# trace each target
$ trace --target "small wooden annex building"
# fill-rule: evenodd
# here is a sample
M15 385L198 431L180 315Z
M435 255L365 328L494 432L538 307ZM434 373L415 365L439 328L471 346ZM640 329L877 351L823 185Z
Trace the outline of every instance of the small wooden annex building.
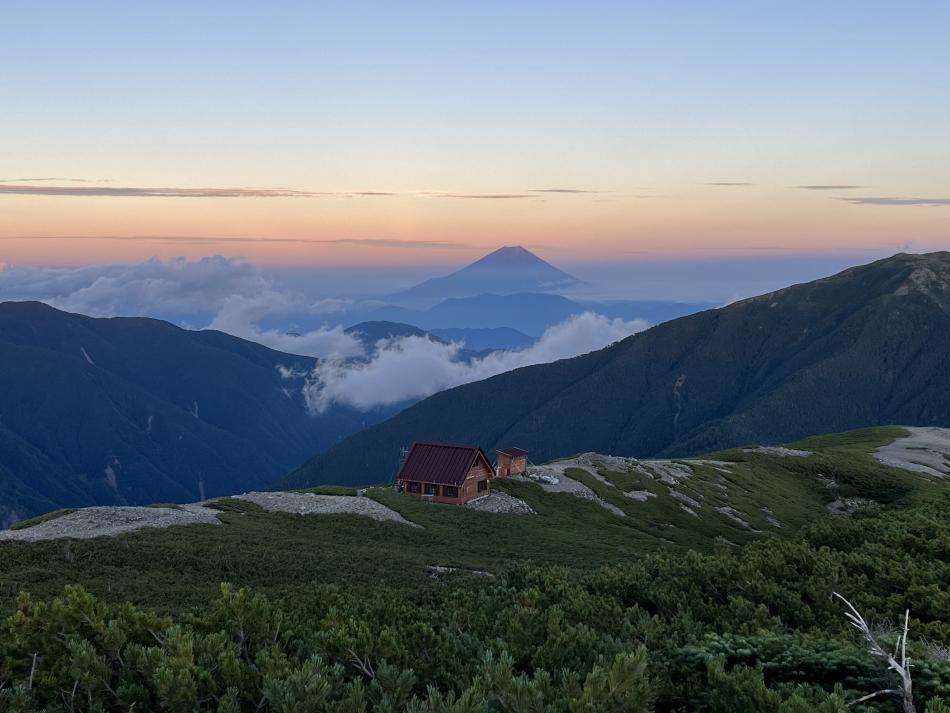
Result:
M502 477L520 475L524 473L527 469L527 461L528 451L515 447L509 447L496 450L496 456L497 476Z
M402 493L439 503L462 505L472 499L490 494L490 481L494 474L493 468L480 446L419 441L414 443L400 468L397 478Z

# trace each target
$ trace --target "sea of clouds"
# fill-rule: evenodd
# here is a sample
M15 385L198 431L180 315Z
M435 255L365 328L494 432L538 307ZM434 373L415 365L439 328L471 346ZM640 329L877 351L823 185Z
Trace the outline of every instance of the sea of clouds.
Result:
M304 397L313 412L324 412L336 403L366 410L420 399L439 391L522 367L554 361L597 350L649 326L641 320L626 321L588 312L573 317L548 329L534 345L521 351L497 351L480 358L461 358L462 344L437 341L418 336L379 341L368 354L359 340L343 330L341 315L352 303L332 296L306 297L287 288L276 279L245 260L216 256L199 259L148 260L140 263L65 267L0 266L0 300L38 300L63 310L99 317L124 316L155 316L194 328L211 328L260 343L277 350L321 358L316 369L305 378ZM327 324L298 333L260 326L287 314L326 316Z

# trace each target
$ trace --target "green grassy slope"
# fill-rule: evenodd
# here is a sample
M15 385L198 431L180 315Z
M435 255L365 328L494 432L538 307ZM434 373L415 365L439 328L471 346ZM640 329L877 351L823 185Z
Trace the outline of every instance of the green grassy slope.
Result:
M23 588L42 595L56 593L67 583L80 582L99 596L165 608L212 599L221 581L257 587L278 596L304 595L317 585L338 585L354 591L378 589L414 590L428 582L427 564L496 573L517 562L587 569L631 561L648 552L733 550L735 544L793 536L803 525L829 516L824 506L838 496L876 499L884 507L909 505L938 498L947 491L947 482L879 465L869 453L903 433L902 429L882 428L812 439L799 445L817 450L810 458L791 458L732 451L715 454L715 459L731 463L728 475L710 466L699 467L684 492L702 503L693 517L660 484L634 473L600 472L606 483L585 472L571 472L627 514L620 518L595 503L564 493L549 493L533 482L511 480L495 481L495 487L527 501L538 515L499 515L450 506L425 504L383 488L370 489L370 495L422 527L418 529L352 515L304 516L266 512L244 501L225 499L212 503L222 509L223 528L204 525L141 531L113 539L25 544L0 541L0 597L10 597ZM749 530L714 509L726 501L749 518ZM644 502L633 501L622 491L652 489L658 494ZM781 528L768 524L764 506L783 524Z

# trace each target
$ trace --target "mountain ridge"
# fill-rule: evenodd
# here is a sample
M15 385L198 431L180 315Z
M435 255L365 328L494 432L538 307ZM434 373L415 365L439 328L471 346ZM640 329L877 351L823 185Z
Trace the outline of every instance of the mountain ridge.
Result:
M420 438L479 443L489 449L514 441L541 460L574 452L608 452L637 457L684 456L752 442L782 442L818 433L898 422L913 425L945 425L950 422L950 378L941 362L950 349L950 317L943 306L950 281L950 252L921 256L901 254L823 278L661 324L600 351L551 364L528 367L437 394L390 419L348 439L294 471L285 483L318 484L348 461L352 482L378 482L378 474L389 472L400 447ZM933 274L922 288L911 275L920 267Z
M146 318L94 318L63 312L38 302L0 302L0 515L0 522L7 524L54 507L187 500L265 484L305 456L364 426L374 416L341 408L324 417L309 414L301 390L303 376L281 377L278 366L288 374L306 374L316 362L312 358L286 354L216 331L187 331L163 321Z

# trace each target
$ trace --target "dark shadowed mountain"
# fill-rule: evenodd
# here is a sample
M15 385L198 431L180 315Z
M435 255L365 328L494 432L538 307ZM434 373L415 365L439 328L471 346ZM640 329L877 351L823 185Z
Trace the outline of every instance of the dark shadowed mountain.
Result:
M423 337L439 343L446 344L450 342L465 342L465 335L471 332L488 331L490 330L445 330L451 332L456 332L457 336L453 338L441 336L433 332L420 329L412 325L395 322L383 321L367 321L348 327L344 331L360 340L361 345L367 355L371 355L375 352L377 343L381 340L399 339L406 337ZM467 348L467 342L465 347L459 350L457 356L459 360L465 361L483 357L497 349L496 347ZM525 335L520 335L528 341L527 347L535 341Z
M261 487L316 451L388 414L335 409L321 416L310 416L301 394L302 374L313 367L314 359L286 354L215 331L185 331L163 321L140 318L96 319L58 311L41 303L0 303L0 525L58 507L85 505L186 501ZM282 377L279 366L297 375Z
M289 485L335 482L368 483L389 478L401 447L421 438L476 443L488 449L514 443L529 450L535 462L575 452L593 451L642 457L696 454L745 443L789 441L807 435L882 424L950 425L950 252L923 255L902 254L826 278L661 324L600 351L551 364L528 367L437 394L317 456L287 478Z
M447 276L427 280L407 290L391 296L390 300L401 305L419 307L430 306L448 298L473 296L485 293L506 294L521 292L543 292L564 289L581 284L579 280L553 266L521 246L500 248L471 264Z
M584 312L594 312L608 317L628 320L639 319L655 324L696 312L712 305L690 304L661 301L617 301L581 303L560 295L536 293L480 294L472 297L448 299L426 310L416 310L395 306L377 308L371 314L374 319L409 323L429 331L461 326L481 329L504 328L517 330L536 338L541 336L546 329Z
M370 353L374 351L376 343L381 340L396 339L406 337L434 337L424 330L409 324L382 320L361 322L346 328L345 332L359 340L365 352Z
M523 350L535 343L535 339L515 329L503 327L473 328L458 327L454 328L441 328L430 330L429 334L447 341L458 342L464 342L467 348L477 351L494 350Z

